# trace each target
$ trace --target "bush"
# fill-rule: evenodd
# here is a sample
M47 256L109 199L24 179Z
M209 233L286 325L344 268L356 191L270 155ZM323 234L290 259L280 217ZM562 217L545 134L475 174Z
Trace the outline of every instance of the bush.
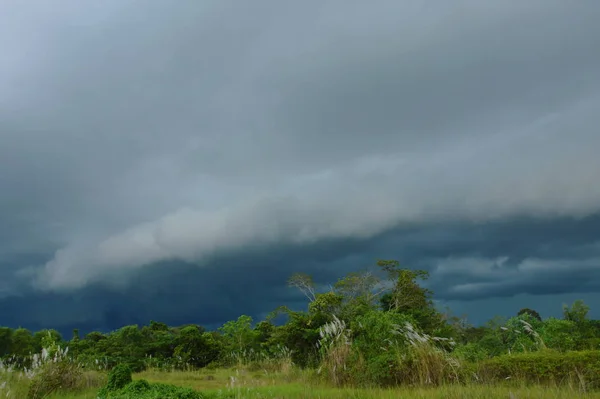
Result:
M547 383L562 384L576 381L583 389L600 387L600 351L586 351L562 353L550 350L501 356L483 361L479 365L479 374L485 381L495 381L511 379L517 379L532 383Z
M444 350L438 347L431 340L415 341L410 347L406 354L401 357L398 362L400 367L400 375L398 379L405 383L413 385L429 385L438 386L450 383L457 383L463 381L463 366L457 359Z
M398 362L399 352L406 352L408 345L404 337L394 333L395 326L414 321L410 316L392 312L384 312L372 311L358 317L352 327L354 337L352 345L352 349L363 362L354 362L353 374L354 380L365 386L374 386L378 385L389 386L398 383Z
M59 391L73 391L81 388L81 384L83 372L78 365L67 360L59 360L61 361L47 363L42 366L32 380L27 395L27 399L33 399L44 398L53 393Z
M102 399L205 399L204 395L190 388L178 387L173 385L158 383L150 383L145 380L138 380L128 384L124 388L114 391L104 390L97 396Z
M581 338L579 332L575 323L571 321L553 318L547 318L544 322L539 335L541 335L548 348L560 351L568 351L576 349L577 345Z
M481 346L476 343L468 343L466 344L457 346L452 353L458 359L470 362L477 362L489 358L489 355L485 349Z
M351 332L346 326L345 322L334 316L334 320L321 328L320 333L320 339L318 344L322 357L320 371L336 386L341 386L349 383L351 379L351 372L350 361L352 356L352 352L350 336Z
M108 377L108 382L106 388L109 391L115 391L123 388L132 382L132 371L130 367L126 364L120 364L111 370Z

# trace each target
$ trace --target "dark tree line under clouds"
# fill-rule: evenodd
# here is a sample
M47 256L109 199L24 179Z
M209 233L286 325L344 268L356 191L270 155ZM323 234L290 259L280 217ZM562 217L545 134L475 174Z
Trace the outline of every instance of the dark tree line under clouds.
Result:
M369 372L380 376L394 360L382 347L382 342L391 342L398 330L408 326L421 336L436 337L436 345L466 361L477 362L511 353L527 352L548 349L562 353L571 351L594 350L600 348L600 321L587 318L589 307L581 301L563 307L563 318L542 319L534 309L524 308L514 317L508 319L494 317L485 326L476 327L468 324L465 318L453 316L449 311L441 312L433 305L433 293L420 284L429 277L427 272L402 268L398 262L380 260L376 269L351 273L323 290L307 274L295 274L288 281L290 288L301 290L309 303L305 311L294 311L284 307L277 308L263 320L257 322L244 315L223 325L215 331L208 331L201 326L192 324L174 327L153 320L146 326L128 325L110 333L94 332L81 336L77 329L68 341L56 330L42 330L34 333L24 328L0 328L0 356L4 362L27 367L28 356L41 351L49 342L69 348L69 353L88 368L109 369L118 364L127 363L136 371L151 367L178 369L227 366L242 363L257 363L286 357L299 367L314 367L322 365L325 348L339 343L340 336L352 343L357 357L367 361Z

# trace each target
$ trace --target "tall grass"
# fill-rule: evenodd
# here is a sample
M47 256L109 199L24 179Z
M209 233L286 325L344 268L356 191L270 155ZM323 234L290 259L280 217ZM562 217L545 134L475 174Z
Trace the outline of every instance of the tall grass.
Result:
M396 326L392 332L397 335L402 335L405 340L408 344L404 351L400 351L398 360L399 366L399 381L413 385L419 385L424 386L431 385L436 386L461 382L464 374L462 364L458 359L454 357L439 344L443 343L454 347L455 342L447 338L435 337L417 331L411 323L407 322L402 326Z
M321 352L321 364L318 371L332 386L358 386L363 385L374 386L402 384L407 385L436 386L464 381L462 363L448 352L444 347L453 346L454 342L445 338L433 337L418 331L411 323L407 322L402 325L392 325L392 329L380 337L381 343L371 343L363 349L352 342L352 332L343 321L335 318L321 328L318 346ZM380 348L376 353L372 353L375 347Z
M335 386L341 386L346 385L352 380L352 370L349 364L353 354L352 351L351 330L347 328L346 323L338 318L334 315L333 320L320 328L320 338L316 346L320 351L322 359L321 364L318 370L318 374L323 373L330 381Z
M187 372L142 372L133 379L146 379L152 382L160 382L189 387L201 391L207 399L227 398L270 399L306 399L310 398L337 399L355 398L366 399L419 398L423 399L444 398L512 399L531 398L565 399L578 398L600 398L600 392L582 392L576 386L560 385L547 385L507 382L492 384L444 384L437 386L402 386L386 388L332 387L328 382L323 384L321 380L313 380L310 371L298 372L296 380L290 382L275 373L259 377L246 370L235 369L226 370L213 370L209 375L207 371L191 373ZM208 375L214 378L207 379Z
M22 359L10 358L4 362L0 361L0 398L13 399L36 399L45 398L59 391L69 391L76 392L91 388L100 387L104 382L104 376L97 372L84 370L81 364L69 355L68 347L63 348L53 343L47 347L43 348L41 352Z

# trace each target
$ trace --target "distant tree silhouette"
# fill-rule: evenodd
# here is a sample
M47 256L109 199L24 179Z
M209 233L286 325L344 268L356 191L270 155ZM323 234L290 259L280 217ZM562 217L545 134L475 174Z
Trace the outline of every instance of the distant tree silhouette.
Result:
M529 308L524 308L520 310L519 311L517 315L520 316L526 314L527 314L536 319L540 321L542 321L542 319L540 315L537 311L534 310Z

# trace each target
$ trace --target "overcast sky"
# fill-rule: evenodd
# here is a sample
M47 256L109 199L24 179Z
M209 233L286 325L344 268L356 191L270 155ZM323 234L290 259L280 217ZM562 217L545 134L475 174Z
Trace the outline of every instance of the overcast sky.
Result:
M244 313L258 317L283 303L298 305L299 296L285 287L285 279L296 270L310 273L323 283L332 282L344 273L373 264L377 257L399 259L404 266L428 269L436 299L480 323L497 314L511 315L526 305L547 316L560 314L562 303L581 298L591 302L600 300L600 37L600 1L531 0L527 1L310 0L298 1L168 0L40 1L3 0L0 7L0 325L69 328L114 328L127 323L147 323L150 318L176 323L217 324Z

